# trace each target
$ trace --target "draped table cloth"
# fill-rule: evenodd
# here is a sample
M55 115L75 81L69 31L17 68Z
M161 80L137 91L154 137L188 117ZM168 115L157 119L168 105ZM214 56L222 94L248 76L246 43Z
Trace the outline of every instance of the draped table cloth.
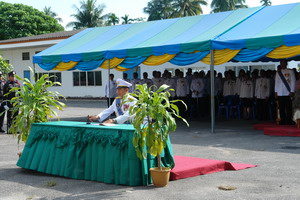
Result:
M21 156L17 163L19 167L44 173L66 177L74 179L81 179L116 184L133 186L146 185L152 182L148 168L156 166L156 159L148 154L147 159L140 160L137 156L132 143L133 134L135 130L132 125L122 124L111 126L101 126L95 123L88 125L83 122L57 121L59 122L54 122L36 123L32 125L31 131ZM169 140L162 154L162 162L165 167L174 167L174 162L172 148L171 144Z

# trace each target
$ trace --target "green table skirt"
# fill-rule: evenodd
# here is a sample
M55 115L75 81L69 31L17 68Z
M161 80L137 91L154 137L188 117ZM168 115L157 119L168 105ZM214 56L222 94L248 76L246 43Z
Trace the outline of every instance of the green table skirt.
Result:
M32 124L31 131L21 156L17 162L17 166L28 169L54 175L62 176L75 179L80 179L96 181L107 183L134 186L151 184L151 179L148 168L156 166L156 161L152 156L148 155L147 159L139 160L136 155L135 150L132 144L132 138L134 131L133 125L119 125L112 127L107 127L92 125L87 125L81 122L49 122L45 123ZM162 162L164 166L174 168L174 161L170 140L162 154Z

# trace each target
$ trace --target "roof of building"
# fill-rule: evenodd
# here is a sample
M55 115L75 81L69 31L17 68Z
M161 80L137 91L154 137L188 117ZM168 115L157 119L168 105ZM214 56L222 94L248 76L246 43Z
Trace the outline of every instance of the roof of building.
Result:
M81 29L79 30L66 31L51 33L38 35L25 37L11 39L5 40L0 40L0 45L18 43L22 43L38 41L48 40L65 39L70 37L83 30L84 29Z

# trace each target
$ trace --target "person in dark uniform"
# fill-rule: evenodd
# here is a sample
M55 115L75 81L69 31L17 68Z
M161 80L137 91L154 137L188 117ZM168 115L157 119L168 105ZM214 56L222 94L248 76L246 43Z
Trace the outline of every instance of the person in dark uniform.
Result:
M3 91L5 81L4 81L2 76L2 72L0 72L0 132L6 132L3 129L4 120L5 114L4 104L3 102L4 98Z
M4 109L7 110L7 133L12 123L13 119L17 116L18 112L14 112L13 114L13 107L10 103L9 100L10 100L16 96L16 92L10 92L11 89L17 87L19 88L20 86L15 77L16 73L17 72L13 71L9 73L8 74L8 80L5 84L3 90L4 98L5 102ZM9 95L6 95L7 94Z

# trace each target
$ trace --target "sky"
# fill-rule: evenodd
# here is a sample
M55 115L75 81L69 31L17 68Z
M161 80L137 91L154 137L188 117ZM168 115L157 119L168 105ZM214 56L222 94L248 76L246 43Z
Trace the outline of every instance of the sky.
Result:
M50 6L52 10L57 13L60 18L64 19L62 25L64 26L69 22L74 20L71 16L74 12L74 4L78 6L81 5L78 3L82 0L4 0L4 2L13 3L20 3L24 4L29 5L42 11L45 6L49 7ZM147 6L147 2L150 0L98 0L98 3L103 3L106 5L106 9L104 10L104 14L111 13L115 13L119 17L123 16L126 14L128 14L130 18L136 18L143 17L147 18L147 14L143 13L143 8ZM286 4L300 2L299 0L272 0L272 5ZM256 7L261 5L260 0L246 0L246 4L250 7ZM210 13L210 6L205 6L203 8L204 14ZM210 5L211 0L207 0L208 5Z

